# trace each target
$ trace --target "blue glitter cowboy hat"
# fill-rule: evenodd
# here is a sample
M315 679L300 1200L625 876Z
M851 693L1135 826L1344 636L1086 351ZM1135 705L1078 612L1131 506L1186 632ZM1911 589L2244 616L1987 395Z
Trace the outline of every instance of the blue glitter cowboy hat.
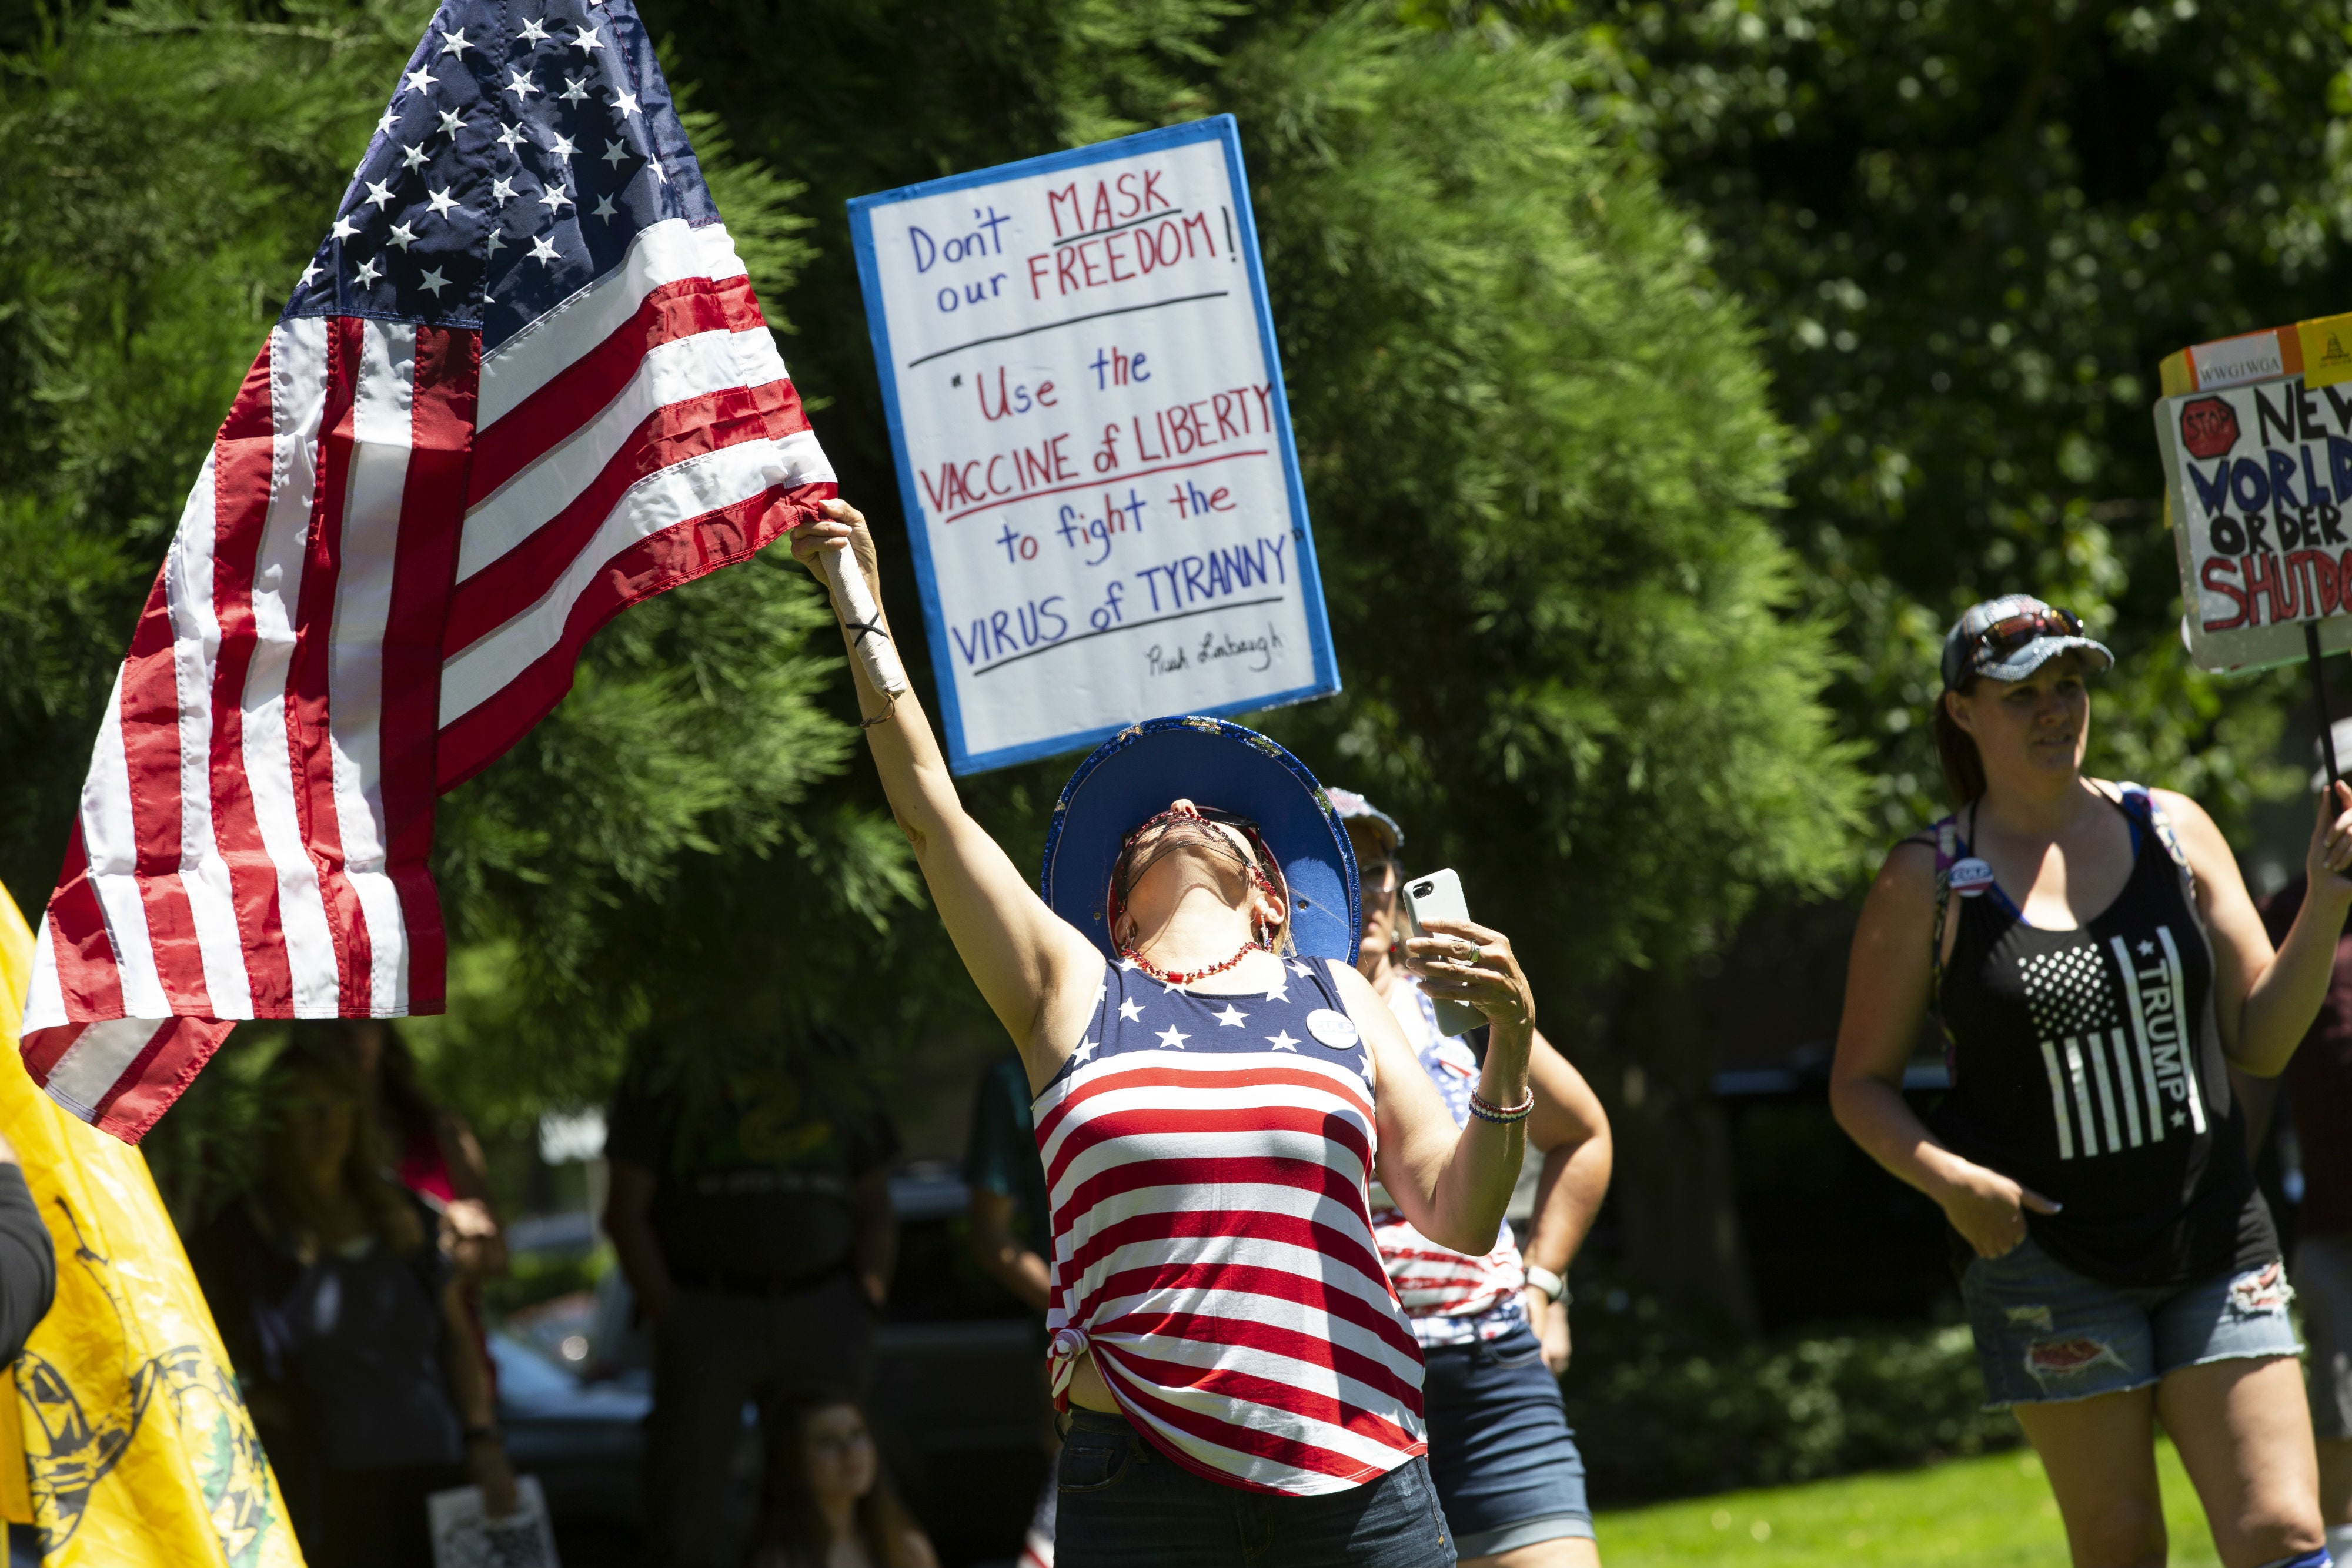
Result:
M1181 798L1251 821L1284 873L1289 892L1291 943L1299 955L1354 962L1360 928L1357 872L1349 836L1325 789L1297 758L1267 737L1220 718L1185 716L1153 719L1128 727L1082 760L1061 792L1049 825L1039 885L1047 906L1090 938L1109 958L1118 958L1106 911L1111 874L1127 834Z

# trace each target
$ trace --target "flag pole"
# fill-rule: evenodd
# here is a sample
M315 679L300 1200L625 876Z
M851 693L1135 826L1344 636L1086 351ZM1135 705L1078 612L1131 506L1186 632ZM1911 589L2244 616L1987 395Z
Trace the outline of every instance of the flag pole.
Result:
M2317 718L2323 759L2330 789L2341 778L2333 736L2333 726L2323 677L2317 621L2307 621L2303 623L2307 664Z

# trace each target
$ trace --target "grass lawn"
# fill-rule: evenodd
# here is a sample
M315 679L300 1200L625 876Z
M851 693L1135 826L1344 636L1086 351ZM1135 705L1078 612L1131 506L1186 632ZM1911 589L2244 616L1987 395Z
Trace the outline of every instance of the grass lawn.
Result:
M2063 1531L2039 1461L2025 1449L1911 1471L1858 1476L1789 1488L1733 1493L1601 1514L1596 1531L1608 1568L1648 1568L1652 1564L1739 1564L1746 1568L1840 1568L1874 1564L1968 1564L1974 1568L2068 1568ZM2199 1502L2170 1444L2160 1441L2158 1454L2173 1564L2209 1568L2217 1563Z

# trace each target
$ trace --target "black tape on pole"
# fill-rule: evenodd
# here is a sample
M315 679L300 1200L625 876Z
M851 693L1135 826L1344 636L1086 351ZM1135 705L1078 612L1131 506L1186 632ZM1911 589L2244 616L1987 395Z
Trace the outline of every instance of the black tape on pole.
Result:
M2333 736L2333 725L2324 681L2317 624L2315 620L2304 622L2306 660L2313 691L2323 758L2331 788L2341 777Z

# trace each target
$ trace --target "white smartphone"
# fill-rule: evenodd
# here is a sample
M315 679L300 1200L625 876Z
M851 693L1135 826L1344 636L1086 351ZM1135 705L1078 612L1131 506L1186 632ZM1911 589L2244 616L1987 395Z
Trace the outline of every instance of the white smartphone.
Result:
M1469 915L1457 874L1451 869L1444 869L1411 879L1403 887L1407 906L1417 930L1426 935L1432 918L1468 922ZM1486 1022L1484 1013L1462 1002L1432 998L1439 1029L1447 1035L1463 1035Z

